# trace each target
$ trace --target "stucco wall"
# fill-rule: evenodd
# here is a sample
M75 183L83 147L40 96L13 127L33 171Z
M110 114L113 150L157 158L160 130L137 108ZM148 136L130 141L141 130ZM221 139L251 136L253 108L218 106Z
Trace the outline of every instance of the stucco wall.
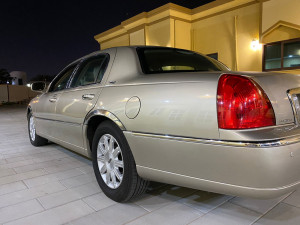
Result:
M170 32L170 21L169 19L165 19L165 20L146 26L146 45L163 46L171 47Z
M261 56L262 55L261 50L255 51L251 50L251 40L259 38L259 3L245 7L198 21L192 24L193 36L193 49L205 54L218 53L219 60L231 68L235 69L235 59L236 61L235 52L235 16L237 16L237 28L237 52L238 70L261 70L262 59Z
M192 50L206 54L218 53L219 60L231 68L236 70L247 71L262 71L262 64L263 50L260 45L256 50L251 49L251 41L258 40L264 44L283 40L287 40L295 38L300 38L300 17L298 11L300 8L300 0L217 0L194 9L189 9L170 3L148 12L142 13L123 22L118 26L95 36L95 38L101 45L102 49L115 46L130 45L149 45L175 47ZM300 71L288 71L297 73Z
M130 45L145 45L145 30L143 27L143 29L136 31L130 33Z
M269 43L276 42L280 41L293 39L298 38L300 37L300 30L299 30L282 25L279 25L279 26L271 31L264 35L263 34L262 41L264 43Z
M124 35L113 38L107 41L101 43L101 48L104 49L117 46L128 46L129 44L129 36L128 34L124 34Z
M191 23L183 21L173 19L172 21L174 24L174 30L175 34L174 41L174 47L179 48L191 50Z
M285 21L291 23L296 24L300 26L300 15L299 17L300 1L298 0L270 0L272 1L267 1L263 3L262 20L262 32L264 32L279 21Z

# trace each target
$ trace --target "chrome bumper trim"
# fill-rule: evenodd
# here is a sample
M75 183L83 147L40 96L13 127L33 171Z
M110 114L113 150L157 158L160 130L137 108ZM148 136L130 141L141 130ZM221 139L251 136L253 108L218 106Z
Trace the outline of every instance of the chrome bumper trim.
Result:
M298 96L300 93L300 88L294 88L296 89L291 89L287 91L287 94L289 99L292 106L293 111L295 119L296 124L299 124L300 122L300 116L299 112L300 108Z
M133 132L131 133L135 136L139 136L146 137L163 139L170 140L181 141L195 143L199 143L217 145L221 145L239 147L263 148L273 147L277 147L285 145L288 145L300 142L300 135L298 136L285 138L281 139L266 141L258 142L228 141L224 140L208 139L193 138L185 137L172 136L168 135L157 134L143 133L137 132Z

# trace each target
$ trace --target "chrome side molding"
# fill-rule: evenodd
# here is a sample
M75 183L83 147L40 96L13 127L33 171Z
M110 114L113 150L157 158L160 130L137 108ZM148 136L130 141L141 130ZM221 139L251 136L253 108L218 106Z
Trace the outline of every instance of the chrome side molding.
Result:
M97 109L92 111L91 111L86 117L84 121L84 125L87 125L89 120L93 117L96 116L103 116L108 118L114 122L122 131L126 130L125 127L119 119L112 113L106 110L102 109Z
M139 136L152 138L156 138L170 140L181 141L186 142L199 143L217 145L221 145L239 147L263 148L274 147L278 147L280 146L292 144L300 142L300 135L293 137L283 138L285 139L272 140L263 142L259 142L229 141L224 140L208 139L195 138L183 137L174 136L158 134L142 133L137 132L133 132L131 133L135 136Z

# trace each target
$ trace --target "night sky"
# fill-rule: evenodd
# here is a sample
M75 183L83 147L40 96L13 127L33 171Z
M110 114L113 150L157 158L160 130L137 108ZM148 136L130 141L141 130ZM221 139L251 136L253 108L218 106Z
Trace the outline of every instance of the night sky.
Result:
M146 12L170 2L192 9L213 0L179 0L175 1L161 0L117 0L93 1L83 0L79 1L75 0L71 1L41 0L35 1L31 0L23 1L7 0L0 2L0 69L3 68L9 71L25 71L29 79L39 74L46 75L55 75L65 66L76 59L91 52L99 50L99 44L94 40L93 36L116 26L125 20L142 12Z

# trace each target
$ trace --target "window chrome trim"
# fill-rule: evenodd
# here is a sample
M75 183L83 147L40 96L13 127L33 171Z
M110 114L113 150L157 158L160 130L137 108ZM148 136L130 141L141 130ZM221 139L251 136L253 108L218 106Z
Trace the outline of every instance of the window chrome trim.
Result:
M157 134L143 133L137 132L133 132L131 133L135 136L152 138L156 138L168 140L180 141L194 143L210 144L215 145L231 146L236 147L242 147L259 148L278 147L286 145L288 145L300 142L300 135L294 137L290 137L286 138L267 141L257 142L235 141L220 140L214 139L204 139L198 138L182 137L167 135Z

